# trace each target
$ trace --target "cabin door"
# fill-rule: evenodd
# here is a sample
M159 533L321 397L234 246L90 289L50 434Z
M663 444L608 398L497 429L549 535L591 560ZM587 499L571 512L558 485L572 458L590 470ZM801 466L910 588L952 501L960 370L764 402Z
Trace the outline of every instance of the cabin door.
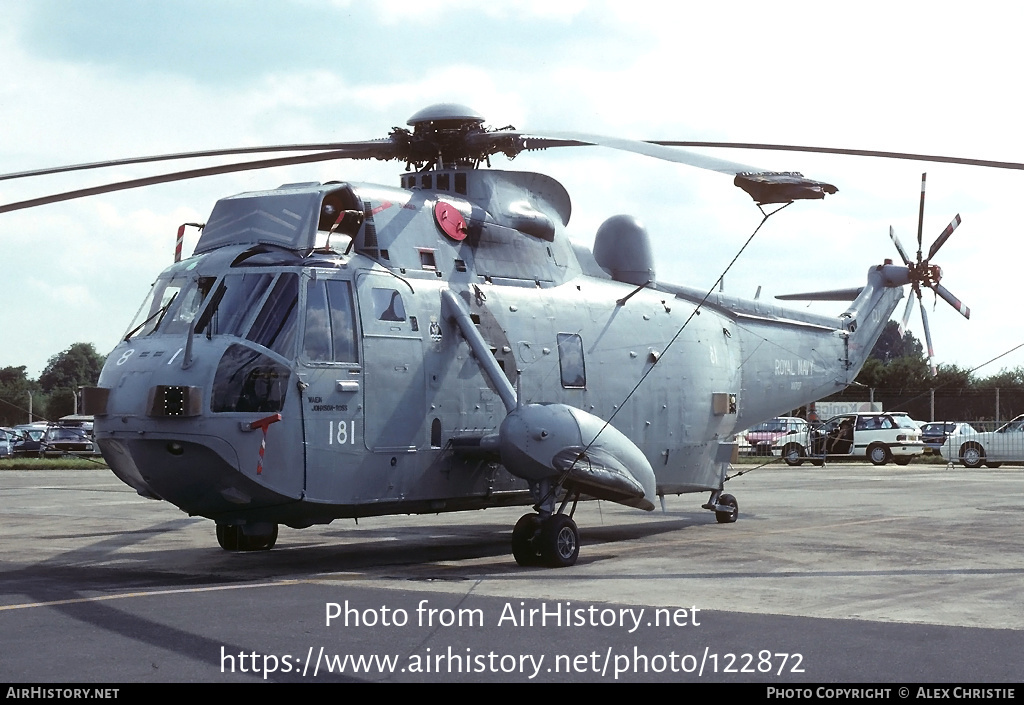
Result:
M394 453L413 452L426 443L424 353L420 320L414 309L415 301L411 288L400 279L389 275L365 273L356 282L362 328L363 364L365 385L364 396L364 444L369 451Z

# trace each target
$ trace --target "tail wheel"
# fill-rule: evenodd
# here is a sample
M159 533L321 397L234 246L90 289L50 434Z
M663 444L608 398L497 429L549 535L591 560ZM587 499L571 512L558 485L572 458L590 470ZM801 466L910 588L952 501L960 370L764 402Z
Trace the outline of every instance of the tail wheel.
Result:
M738 517L738 503L734 496L730 494L724 494L719 497L718 504L730 508L725 511L716 511L715 515L718 523L735 523Z
M553 514L543 523L539 539L540 543L541 556L546 564L552 567L567 567L575 564L578 557L580 546L578 529L574 521L565 514Z

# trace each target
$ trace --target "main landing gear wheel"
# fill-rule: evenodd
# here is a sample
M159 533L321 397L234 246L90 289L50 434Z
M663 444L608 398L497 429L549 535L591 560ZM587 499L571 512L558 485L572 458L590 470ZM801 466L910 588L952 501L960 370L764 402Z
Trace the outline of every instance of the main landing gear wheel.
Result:
M276 523L270 525L273 529L268 533L246 535L241 526L235 525L217 524L216 531L218 542L222 549L230 551L246 551L269 550L275 546L278 535L278 527Z
M562 514L554 514L543 520L538 514L525 514L519 520L512 531L512 552L517 564L524 567L545 565L551 567L566 567L574 565L578 558L580 546L579 534L576 524L569 516Z
M542 524L540 538L540 548L545 564L554 567L568 567L575 564L578 557L580 546L578 530L574 521L565 514L553 514Z
M512 553L518 565L526 567L541 565L542 559L536 542L541 530L541 520L539 514L525 514L517 521L512 533Z
M718 500L718 505L730 507L728 511L716 511L715 515L718 523L735 523L738 517L738 503L734 496L730 494L722 494Z

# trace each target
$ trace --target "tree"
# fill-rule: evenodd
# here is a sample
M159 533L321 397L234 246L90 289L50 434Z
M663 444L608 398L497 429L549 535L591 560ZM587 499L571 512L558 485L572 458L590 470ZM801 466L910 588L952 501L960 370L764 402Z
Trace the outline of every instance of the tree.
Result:
M60 388L55 390L48 399L46 408L48 418L52 419L58 419L64 416L70 415L76 413L76 403L77 399L75 390L68 388Z
M38 385L27 379L25 366L0 368L0 425L9 426L25 423L29 416L28 409L30 392L38 392Z
M901 336L899 332L899 323L890 319L886 324L881 334L871 352L869 356L887 364L895 359L902 357L909 357L918 358L923 357L924 352L923 347L919 340L908 330Z
M978 381L977 386L983 389L992 389L996 388L1011 389L1019 389L1024 388L1024 368L1018 367L1011 370L1001 369L999 373L982 379Z
M51 357L39 380L39 384L44 392L50 393L58 389L69 389L76 392L79 386L91 386L96 384L103 364L103 359L96 351L92 343L75 343L66 350Z
M884 390L910 390L927 388L930 374L921 343L908 330L900 337L898 324L894 321L889 320L855 381L869 388Z

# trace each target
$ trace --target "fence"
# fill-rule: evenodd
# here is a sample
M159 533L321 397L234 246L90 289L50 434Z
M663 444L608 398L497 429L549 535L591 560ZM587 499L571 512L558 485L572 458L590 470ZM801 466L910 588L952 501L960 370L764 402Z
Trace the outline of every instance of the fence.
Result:
M1024 389L1005 388L952 390L872 390L860 387L854 387L821 400L832 402L880 402L885 411L906 411L914 419L921 422L936 421L961 421L969 423L980 430L984 427L990 430L1024 413Z

